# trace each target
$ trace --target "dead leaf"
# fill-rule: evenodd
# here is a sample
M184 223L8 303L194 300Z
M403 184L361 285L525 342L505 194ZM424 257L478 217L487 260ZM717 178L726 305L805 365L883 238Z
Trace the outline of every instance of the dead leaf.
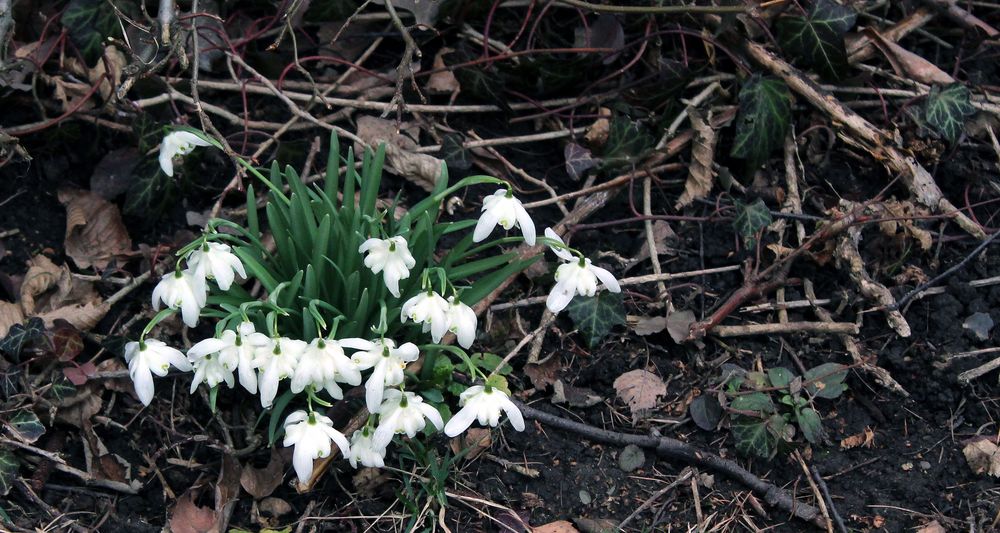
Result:
M997 444L990 440L985 438L979 438L966 444L963 449L963 453L970 467L976 475L988 474L994 477L1000 477L1000 449Z
M401 122L397 130L396 122L366 115L358 118L357 125L357 135L373 148L385 142L386 163L394 173L408 180L429 192L433 190L436 183L441 175L444 162L436 157L414 151L418 148L419 128L411 123ZM355 150L359 152L364 148L356 144Z
M88 73L88 77L91 84L97 83L99 79L104 78L98 89L104 101L108 101L115 92L121 81L122 70L126 67L128 61L124 54L114 45L109 45L105 47L103 56L97 63L93 69L89 69Z
M136 179L132 172L142 159L136 148L132 147L126 147L110 151L105 154L95 168L89 182L90 190L106 199L111 200L126 192Z
M573 407L578 407L583 408L592 406L602 402L603 398L591 389L582 387L578 387L565 383L561 380L556 380L553 384L554 391L552 399L553 403L560 404L565 403Z
M364 498L371 498L375 496L378 489L393 479L385 470L377 468L370 468L366 467L357 471L352 478L353 483L359 494Z
M636 369L621 375L614 381L613 385L619 398L628 405L634 417L656 406L658 397L666 394L667 390L663 381L657 375L642 369Z
M231 514L240 492L241 466L238 460L231 454L224 454L218 479L215 484L215 507L216 521L212 531L226 531Z
M551 522L547 524L533 528L532 533L580 533L569 521L559 520L560 521Z
M188 491L179 498L170 515L169 525L171 533L207 533L213 530L216 522L216 513L213 509L198 506L194 501L192 492Z
M530 379L534 388L544 391L550 385L556 381L562 368L559 357L550 357L540 363L529 363L524 366L524 372Z
M602 107L597 111L600 117L593 123L589 126L585 134L584 139L590 148L601 148L607 141L610 130L610 118L612 115L611 109Z
M680 239L667 221L658 220L652 223L652 231L654 244L659 255L676 255L676 251L670 244L675 243ZM627 262L624 268L626 272L650 257L649 243L644 230L644 233L639 250L634 257Z
M438 70L447 68L443 58L444 56L454 52L454 48L442 47L435 55L432 68L437 71L430 75L425 87L429 94L442 94L451 95L453 99L461 90L459 82L453 71L449 70Z
M676 344L682 344L690 332L690 325L696 321L696 317L692 310L683 310L668 313L666 328L669 334Z
M469 461L491 448L492 444L491 432L489 428L474 427L469 429L459 436L450 439L449 444L451 449L456 455L466 449L469 449L464 458Z
M64 269L56 265L47 257L43 255L37 255L28 261L28 269L24 276L20 290L20 302L22 309L27 316L33 316L36 311L36 304L35 297L40 296L56 285L64 274Z
M934 520L920 527L915 533L947 533L947 529L942 526L937 520Z
M100 411L103 405L101 394L95 392L95 386L88 385L79 389L77 393L56 403L57 410L56 415L56 420L82 429L89 425L92 417Z
M272 447L270 459L267 465L263 468L256 468L248 465L243 468L240 478L240 484L246 492L256 499L261 499L270 496L282 482L285 463L281 455L277 451L277 447Z
M862 432L845 438L841 440L840 445L841 449L845 450L859 447L870 448L874 445L874 440L875 436L874 431L867 426Z
M58 199L67 208L67 224L64 244L66 254L71 257L79 268L88 268L92 266L99 269L106 268L112 259L131 252L132 243L117 207L98 195L86 190L63 188L58 191Z
M292 511L291 505L286 501L279 498L269 497L262 500L259 506L260 510L274 517L280 517Z
M75 304L62 307L43 313L36 315L43 320L47 326L51 326L56 320L65 320L78 329L82 331L88 331L97 325L109 311L110 307L107 303L103 302L95 304L89 302L84 304Z
M397 9L402 9L412 13L417 24L425 26L432 27L437 19L439 9L442 3L441 0L393 0L392 4ZM384 5L384 0L375 0L374 3L378 5Z
M871 38L874 45L883 53L895 72L899 75L926 84L948 84L956 82L954 78L929 61L886 38L872 28L865 28L862 33Z
M0 339L6 336L11 326L23 323L25 319L20 305L13 303L4 301L0 301Z
M620 522L606 518L599 518L595 519L582 517L573 518L573 521L579 529L581 533L600 533L615 532L619 530L618 526Z
M655 334L663 331L667 326L667 318L664 316L654 316L648 317L642 316L634 317L634 322L627 316L627 321L635 333L643 336Z
M711 116L706 121L694 107L688 107L688 112L695 135L692 146L692 160L688 167L689 173L685 185L685 189L674 206L678 210L690 204L697 199L704 198L712 190L714 173L713 166L717 138L715 130L710 126Z

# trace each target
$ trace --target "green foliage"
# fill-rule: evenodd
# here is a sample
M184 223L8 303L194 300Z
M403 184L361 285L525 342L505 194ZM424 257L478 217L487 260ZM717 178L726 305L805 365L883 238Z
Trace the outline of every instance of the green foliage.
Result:
M574 323L584 337L589 347L595 347L604 337L608 335L614 326L625 324L625 314L622 294L603 291L592 297L576 297L567 305L567 310Z
M438 155L447 165L449 169L458 170L468 170L472 165L471 157L468 150L463 146L465 139L463 135L459 133L447 133L442 138L440 151Z
M18 470L20 463L19 459L12 451L0 449L0 497L6 496L10 491L17 478Z
M22 409L17 412L8 420L6 424L8 428L15 437L25 443L30 444L34 442L45 433L45 428L34 412L26 409Z
M19 367L12 366L7 369L0 372L0 400L7 400L21 391L21 380L23 372Z
M111 4L102 0L70 0L61 18L63 25L67 28L70 38L83 55L88 64L92 65L96 63L103 53L105 40L111 36L119 36L120 32L117 17Z
M733 227L738 232L746 246L752 249L755 244L757 234L769 225L773 220L770 211L762 199L758 198L755 202L747 204L737 201L736 204L736 216L733 221Z
M834 399L840 396L847 388L845 382L848 372L845 366L835 363L826 363L806 371L803 377L806 383L805 387L809 394L820 398L829 399Z
M776 24L779 41L783 50L790 55L799 59L805 64L814 68L824 78L834 80L838 79L846 72L848 65L844 36L855 24L857 16L853 9L838 4L832 0L815 0L804 16L786 16L779 19Z
M965 118L975 112L975 108L971 105L971 93L968 88L958 82L945 86L933 86L926 98L924 109L924 121L952 145L957 142L963 130Z
M651 135L647 127L641 122L622 115L615 115L611 121L608 136L601 159L601 169L606 170L634 164L646 156L656 143L656 139Z
M739 94L739 105L736 123L736 135L731 154L735 157L745 159L751 167L756 167L764 163L771 153L783 144L784 137L790 129L792 97L789 89L785 83L778 78L753 75L742 87Z
M172 202L177 192L177 186L176 181L163 173L156 161L144 161L139 163L133 171L134 179L126 193L123 209L125 213L138 216L153 217L163 212Z
M45 325L41 318L36 317L32 317L22 324L17 324L11 327L6 335L0 342L0 351L10 356L16 360L24 347L45 337Z

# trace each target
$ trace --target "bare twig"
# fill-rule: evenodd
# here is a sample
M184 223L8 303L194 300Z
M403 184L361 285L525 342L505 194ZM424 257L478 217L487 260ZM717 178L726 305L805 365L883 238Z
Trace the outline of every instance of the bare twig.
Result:
M7 45L10 37L12 37L12 30L14 26L12 7L12 0L0 0L0 66L5 66L7 54Z
M957 5L956 0L922 0L927 4L943 11L947 17L964 28L970 30L982 30L988 37L993 38L1000 36L1000 31L980 19L961 7Z
M808 483L812 489L818 505L819 509L823 516L827 533L833 533L833 524L824 498L823 498L815 481L812 477L808 467L798 450L794 450L793 454L798 462L806 477Z
M841 516L837 511L826 483L815 466L811 465L809 471L826 503L826 506L833 521L840 533L849 533L845 525Z
M822 322L780 322L778 323L754 324L727 326L720 325L713 328L712 333L720 337L729 337L776 334L783 333L798 333L841 334L856 335L859 331L858 325L854 323Z
M422 58L422 53L407 28L399 17L392 0L384 0L384 5L393 24L400 33L405 46L396 74L397 76L395 91L389 106L395 106L397 123L401 122L405 104L403 96L403 89L406 79L410 81L412 88L420 95L421 101L425 101L414 76L413 65L414 57L418 61ZM382 118L388 115L389 109L382 113Z
M635 14L726 14L745 13L750 9L742 5L724 6L707 6L689 5L667 6L633 6L598 4L580 0L558 0L558 3L597 12Z
M1000 236L1000 231L994 233L987 239L982 242L968 255L964 259L941 274L915 288L894 303L886 306L887 310L894 311L902 308L910 300L928 288L951 276L953 274L961 269L978 256Z

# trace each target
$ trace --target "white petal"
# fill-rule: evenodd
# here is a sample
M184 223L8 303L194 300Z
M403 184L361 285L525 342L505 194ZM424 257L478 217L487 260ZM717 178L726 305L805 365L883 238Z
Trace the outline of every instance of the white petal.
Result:
M588 269L599 279L610 292L616 293L620 293L621 289L620 285L611 272L603 268L591 265L588 265Z
M307 443L301 443L295 446L293 454L293 465L300 484L307 484L311 478L313 470L313 463L315 452L314 450L305 448Z
M449 437L454 437L467 430L476 417L476 412L472 409L468 407L463 408L450 419L444 429L445 434Z
M377 364L374 368L374 370L365 385L366 393L366 405L370 413L378 413L383 399L385 388L385 364Z
M188 356L194 358L201 358L208 354L215 353L230 345L221 339L215 338L209 338L198 342L188 350Z
M173 175L173 163L172 159L175 154L175 149L172 145L172 142L169 146L165 139L161 144L158 158L161 169L167 176L172 177Z
M371 341L359 338L345 338L337 341L342 347L363 351L367 351L372 350L376 345Z
M439 411L432 406L428 404L422 402L415 405L439 431L443 426L444 425L442 417Z
M148 367L140 366L131 372L131 376L137 396L142 403L148 407L154 395L154 387L152 375Z
M473 235L473 242L481 242L492 233L499 220L499 214L497 210L493 209L487 209L480 217L475 228Z
M572 261L575 259L572 253L564 248L556 247L549 245L550 249L560 258L567 261ZM546 228L544 233L547 238L557 241L560 243L564 244L564 241L550 228Z
M500 402L501 407L507 415L513 428L518 431L523 431L525 428L525 424L521 412L513 402L508 398L505 394Z
M526 244L530 246L534 246L536 241L536 232L534 224L529 215L519 201L515 205L515 213L518 224L521 229Z
M546 300L546 305L549 310L554 313L558 313L566 307L572 299L574 293L562 290L558 285L552 289Z

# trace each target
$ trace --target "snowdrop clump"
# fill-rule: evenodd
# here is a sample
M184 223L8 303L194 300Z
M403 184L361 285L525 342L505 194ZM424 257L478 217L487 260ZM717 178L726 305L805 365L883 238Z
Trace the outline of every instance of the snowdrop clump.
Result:
M148 406L155 396L153 376L164 377L171 369L193 373L191 393L204 383L210 390L213 410L220 386L239 387L258 396L262 408L271 409L271 443L284 431L282 445L294 447L293 466L300 483L308 484L313 475L313 460L329 456L336 446L353 467L384 467L387 450L397 435L413 439L420 431L441 430L450 438L461 434L474 423L496 428L504 414L515 430L524 430L523 419L495 362L487 365L485 355L465 352L475 344L478 321L472 306L510 276L538 259L520 260L512 251L481 260L482 251L502 241L480 245L497 227L520 229L524 243L545 242L562 261L546 304L557 313L576 295L593 296L601 282L609 291L621 291L613 275L569 247L550 228L539 238L530 216L505 182L486 176L470 176L449 187L446 174L429 197L413 206L397 221L376 204L383 152L365 154L360 174L354 168L352 152L342 162L335 136L331 141L330 176L338 176L337 165L344 164L346 177L328 180L323 187L307 187L291 170L272 165L269 177L244 162L245 167L270 189L265 211L275 247L264 246L253 187L248 187L248 221L244 224L212 219L203 235L179 251L176 269L165 274L153 290L152 307L161 310L147 325L137 341L126 344L125 355L138 398ZM472 235L435 257L440 236L474 226L472 222L434 222L445 198L459 189L482 183L505 186L485 199ZM215 325L215 334L194 343L185 353L148 336L159 321L176 312L190 329L207 319ZM361 397L370 417L349 439L314 407ZM173 157L212 143L190 132L174 132L164 138L159 159L166 173L171 173ZM476 383L457 395L459 409L453 416L443 396L457 363ZM289 405L302 406L276 423ZM451 333L460 347L444 345ZM409 371L421 358L423 371ZM253 294L254 283L263 293Z

